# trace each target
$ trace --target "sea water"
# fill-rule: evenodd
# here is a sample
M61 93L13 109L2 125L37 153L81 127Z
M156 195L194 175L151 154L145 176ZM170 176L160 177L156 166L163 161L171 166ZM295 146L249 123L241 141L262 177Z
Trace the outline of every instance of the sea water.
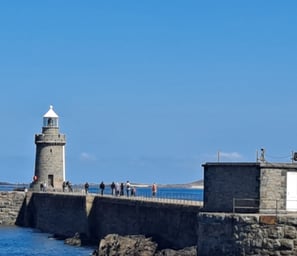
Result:
M5 256L9 255L18 256L41 256L39 255L48 256L74 256L72 255L80 256L84 256L91 255L94 249L90 247L80 247L72 246L64 244L64 241L51 238L51 235L46 233L42 233L37 230L32 229L28 228L23 228L15 226L0 226L0 256Z

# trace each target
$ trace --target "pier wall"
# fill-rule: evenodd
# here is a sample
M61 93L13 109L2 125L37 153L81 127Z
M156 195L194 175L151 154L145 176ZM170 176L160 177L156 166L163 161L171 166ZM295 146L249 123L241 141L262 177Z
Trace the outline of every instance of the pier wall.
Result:
M108 234L115 233L121 235L130 235L141 234L154 239L161 248L168 248L179 249L197 244L197 215L200 209L199 206L175 204L171 203L163 203L155 201L146 201L134 199L101 196L70 194L72 193L33 193L29 192L25 201L26 207L24 207L18 222L19 225L40 229L42 231L62 236L69 237L73 236L77 232L85 234L97 243L101 239Z
M23 192L0 192L0 225L14 225L17 221L18 217L20 216L21 210L23 206L25 197L25 193Z
M297 215L279 215L279 216L252 214L239 214L207 213L200 213L198 219L199 225L198 238L198 256L220 256L224 255L233 256L244 255L242 256L269 255L276 255L274 256L285 255L293 256L297 255Z

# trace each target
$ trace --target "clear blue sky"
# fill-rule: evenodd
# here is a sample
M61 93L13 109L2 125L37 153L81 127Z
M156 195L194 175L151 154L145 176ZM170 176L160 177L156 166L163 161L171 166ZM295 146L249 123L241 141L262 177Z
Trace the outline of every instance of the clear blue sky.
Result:
M267 160L273 162L289 162L291 151L297 149L297 114L297 1L189 1L161 0L139 1L1 1L0 6L0 112L1 116L0 151L0 181L17 182L30 182L34 173L35 155L34 134L41 133L42 118L51 104L60 118L60 132L66 134L66 177L74 183L123 181L150 183L184 183L203 179L202 163L217 161L217 152L221 151L221 161L256 161L256 150L265 147Z

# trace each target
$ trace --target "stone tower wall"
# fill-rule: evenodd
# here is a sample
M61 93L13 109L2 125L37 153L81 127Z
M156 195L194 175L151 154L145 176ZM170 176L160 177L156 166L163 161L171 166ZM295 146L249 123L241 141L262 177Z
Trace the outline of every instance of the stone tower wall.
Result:
M35 167L35 174L38 178L37 182L34 183L34 190L38 190L40 186L40 183L48 182L48 176L52 174L54 178L53 183L53 188L56 190L62 190L62 184L64 180L64 147L66 143L65 135L59 133L59 129L56 127L43 127L43 133L35 135L36 152Z
M42 182L47 182L48 178L48 175L54 175L54 188L58 190L62 188L63 178L63 146L50 144L40 144L37 146L36 153L36 159L35 174L38 178L39 183Z

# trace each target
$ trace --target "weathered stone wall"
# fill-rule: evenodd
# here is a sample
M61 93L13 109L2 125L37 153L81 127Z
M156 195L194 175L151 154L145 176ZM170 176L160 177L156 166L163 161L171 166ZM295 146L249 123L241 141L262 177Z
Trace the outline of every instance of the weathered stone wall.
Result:
M141 234L153 238L161 248L168 248L179 249L197 244L197 214L200 210L200 206L196 206L144 201L124 198L77 195L69 193L33 193L30 199L26 202L27 206L25 211L22 225L39 229L43 231L63 236L72 236L77 232L86 234L90 238L97 242L108 234L115 233L122 235L132 235Z
M297 254L297 215L269 216L253 214L248 215L246 214L226 214L200 213L198 219L199 224L198 235L198 256L220 256L224 255L233 256L245 256L254 255L263 256L269 255L271 256L288 255L292 256Z
M188 246L196 245L197 241L197 215L200 209L199 207L195 206L164 203L149 201L146 202L137 200L125 200L117 198L113 198L95 197L89 217L91 224L90 229L91 237L102 238L108 234L114 233L122 235L141 234L154 239L161 248L168 248L179 249Z
M64 156L64 147L66 143L66 138L64 134L59 134L59 127L42 127L42 134L36 134L35 137L36 150L35 163L35 173L34 175L38 177L38 180L32 184L32 188L37 192L40 188L40 183L46 183L48 187L53 187L57 191L62 191L62 184L65 178L64 175ZM49 178L49 175L53 177Z
M27 225L31 227L39 229L42 231L62 236L73 236L76 232L88 234L88 215L86 209L86 196L82 195L46 193L33 193L28 205L27 209L29 213L27 211L27 219L30 218L31 220Z
M19 216L24 202L25 194L24 192L0 192L0 224L3 225L14 225L16 222Z
M295 163L261 163L261 170L260 201L260 212L276 212L280 213L282 212L286 212L287 208L287 178L288 172L297 172L297 167Z
M260 212L267 212L286 211L286 182L287 170L278 165L276 166L266 164L262 164L261 173L260 197Z

